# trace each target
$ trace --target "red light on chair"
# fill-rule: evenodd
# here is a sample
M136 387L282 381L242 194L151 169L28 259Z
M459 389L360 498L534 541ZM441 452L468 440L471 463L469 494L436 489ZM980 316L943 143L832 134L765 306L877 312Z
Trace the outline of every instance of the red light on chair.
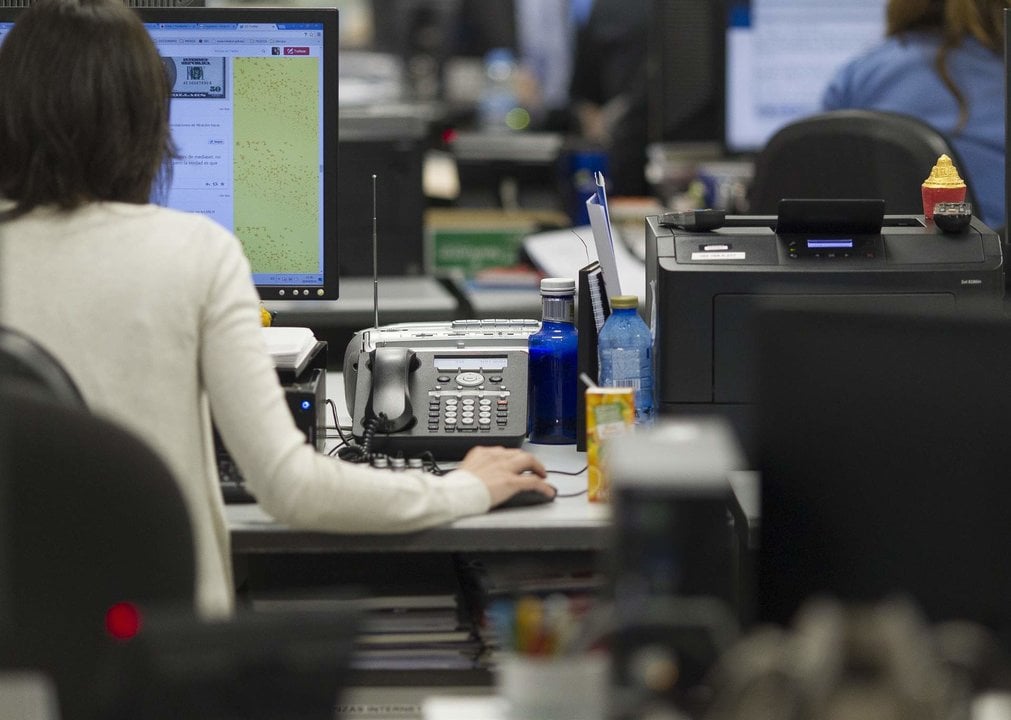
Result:
M130 602L120 602L111 606L106 613L105 622L107 632L114 638L118 640L128 640L134 637L139 631L141 624L141 616L137 607Z

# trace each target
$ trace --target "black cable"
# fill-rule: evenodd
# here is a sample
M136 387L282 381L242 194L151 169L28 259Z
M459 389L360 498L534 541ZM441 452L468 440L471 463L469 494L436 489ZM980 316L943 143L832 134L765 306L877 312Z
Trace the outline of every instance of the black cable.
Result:
M576 471L547 470L548 473L562 475L573 476L577 476L587 471L589 467L584 465L580 470Z
M336 406L332 399L327 399L327 404L330 408L334 420L334 424L333 428L326 428L336 430L338 435L345 445L353 445L354 441L353 438L349 438L345 435L344 430L339 421Z
M334 423L334 428L340 430L340 425L335 402L331 399L327 397L326 402L327 406L330 408Z
M417 457L422 460L426 470L431 473L437 475L443 475L450 471L439 466L432 452L431 451L427 451L417 456Z

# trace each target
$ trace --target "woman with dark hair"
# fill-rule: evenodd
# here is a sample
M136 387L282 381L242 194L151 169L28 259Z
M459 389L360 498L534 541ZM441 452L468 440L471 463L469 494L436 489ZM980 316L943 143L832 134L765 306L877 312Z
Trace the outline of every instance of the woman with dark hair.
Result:
M890 0L887 6L886 40L843 68L828 86L822 101L823 109L864 108L908 114L923 120L946 136L965 166L961 170L981 206L973 211L993 228L1005 226L1004 177L1005 129L1004 83L1004 9L1010 5L1006 0Z
M315 452L293 422L260 331L259 301L238 239L209 219L149 204L152 191L174 154L169 128L169 88L162 62L139 17L119 0L37 0L20 17L0 48L0 190L7 204L0 229L0 308L3 323L36 339L66 366L90 408L135 432L161 454L179 481L192 518L197 556L197 608L204 616L227 615L233 607L229 542L211 438L211 417L262 507L281 522L306 529L368 533L408 531L483 512L526 488L551 494L542 464L523 450L475 447L455 471L441 478L418 472L392 473L340 461Z

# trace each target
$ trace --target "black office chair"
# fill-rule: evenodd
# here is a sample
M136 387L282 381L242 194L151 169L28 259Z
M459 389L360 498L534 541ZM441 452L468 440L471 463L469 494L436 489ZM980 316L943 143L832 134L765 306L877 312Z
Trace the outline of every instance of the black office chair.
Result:
M284 717L302 720L333 720L339 689L347 674L357 625L354 609L322 616L294 613L238 616L229 622L203 623L194 613L195 555L190 519L181 491L167 466L147 444L122 427L53 396L40 384L4 381L0 375L0 668L42 670L55 681L62 720L159 720L184 716L220 720Z
M6 383L26 383L54 400L71 406L84 407L85 403L79 389L62 364L38 342L23 333L8 327L0 326L0 375Z
M6 565L0 579L6 600L6 617L2 619L10 636L2 643L3 663L10 667L40 668L50 674L56 683L63 720L98 717L115 691L115 678L102 676L117 645L106 629L107 614L116 603L127 602L142 612L155 607L193 607L195 568L191 523L181 492L164 462L136 436L113 423L50 396L37 386L11 383L0 388L0 509Z
M814 115L790 124L776 132L756 158L754 174L749 193L749 211L758 214L776 214L779 200L786 198L871 198L884 200L886 214L922 214L921 186L940 154L948 154L968 186L966 200L975 204L967 169L943 135L927 124L913 117L893 113L865 110L837 110Z

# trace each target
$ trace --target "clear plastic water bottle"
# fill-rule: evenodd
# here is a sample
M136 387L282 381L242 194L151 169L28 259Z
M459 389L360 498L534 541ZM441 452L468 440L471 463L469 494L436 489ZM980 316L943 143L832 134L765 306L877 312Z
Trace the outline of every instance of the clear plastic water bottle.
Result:
M610 387L632 387L635 392L635 417L637 426L652 424L655 416L652 353L652 338L648 327L637 312L638 298L634 295L620 295L611 298L611 313L601 329L598 339L599 385Z
M574 303L575 281L570 278L545 278L541 280L542 314L541 329L529 337L528 384L528 440L533 443L552 444L570 444L576 442L577 412L577 332L574 322Z
M484 85L478 103L479 122L482 129L488 131L510 131L510 113L517 109L519 104L515 90L516 61L512 51L506 48L496 48L487 53L484 60L485 78Z

